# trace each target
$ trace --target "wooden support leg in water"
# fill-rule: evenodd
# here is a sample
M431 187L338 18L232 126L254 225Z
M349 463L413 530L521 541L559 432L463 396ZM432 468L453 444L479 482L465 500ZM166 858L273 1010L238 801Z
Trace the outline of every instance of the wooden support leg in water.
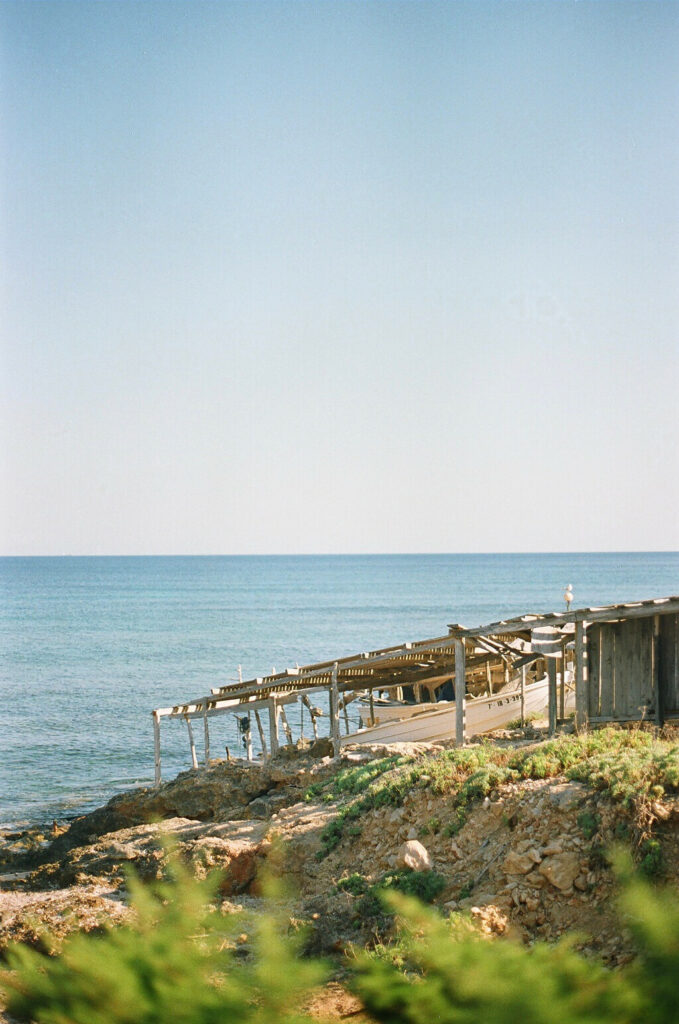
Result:
M160 716L155 712L153 712L154 744L155 785L159 786L162 780L161 769L161 755L160 732Z
M195 743L193 731L190 719L189 719L188 715L185 715L189 739L193 769L197 771L198 766Z
M266 743L264 731L260 718L259 711L256 710L254 713L258 729L261 746L264 759L266 759L268 755L267 745Z
M332 669L330 691L329 695L330 717L330 728L332 741L335 755L339 754L340 744L339 710L338 706L339 702L338 691L338 664L335 662Z
M466 738L466 709L465 705L466 679L465 645L463 640L455 639L455 690L456 712L456 745L464 746Z

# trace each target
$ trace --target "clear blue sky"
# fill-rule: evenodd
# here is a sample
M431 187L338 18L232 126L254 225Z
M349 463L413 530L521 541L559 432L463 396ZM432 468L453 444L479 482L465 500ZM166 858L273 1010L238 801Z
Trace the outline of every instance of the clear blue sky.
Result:
M677 3L70 2L0 4L2 121L1 553L10 554L679 549L679 7Z

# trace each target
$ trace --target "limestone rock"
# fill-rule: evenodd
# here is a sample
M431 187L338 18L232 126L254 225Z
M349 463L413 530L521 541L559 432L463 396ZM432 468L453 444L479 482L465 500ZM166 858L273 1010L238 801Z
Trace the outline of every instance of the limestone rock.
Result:
M529 853L520 853L515 850L510 850L504 860L502 866L503 871L507 874L518 874L525 875L534 868L535 862Z
M553 855L544 860L538 868L539 872L556 888L562 891L569 890L580 873L580 862L577 854L568 852Z
M417 840L408 840L400 847L397 857L396 866L403 868L409 868L414 871L423 871L432 869L433 863L427 850L422 843Z

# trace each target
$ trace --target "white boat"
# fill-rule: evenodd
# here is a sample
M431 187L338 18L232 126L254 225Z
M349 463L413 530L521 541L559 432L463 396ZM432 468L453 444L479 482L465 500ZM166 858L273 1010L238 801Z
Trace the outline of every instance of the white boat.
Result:
M456 706L454 701L442 701L437 703L399 705L395 702L374 707L376 719L388 709L388 717L383 717L379 723L341 737L341 745L404 742L430 742L454 739L456 728ZM521 692L519 688L488 697L466 699L466 734L470 736L503 727L509 722L519 718L521 710ZM525 715L546 710L548 702L548 676L524 687L524 711ZM567 675L566 708L573 707L575 694L568 687Z

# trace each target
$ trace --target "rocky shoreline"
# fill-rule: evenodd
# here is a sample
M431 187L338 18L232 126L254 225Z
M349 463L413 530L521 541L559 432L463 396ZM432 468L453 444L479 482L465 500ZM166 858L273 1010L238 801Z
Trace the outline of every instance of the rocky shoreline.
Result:
M262 901L260 882L276 853L276 864L290 886L289 916L310 928L309 950L339 954L351 944L374 943L386 926L383 919L365 912L365 892L381 879L402 870L427 871L440 880L434 901L444 913L466 912L483 933L530 943L577 932L580 948L615 967L632 957L631 945L618 920L614 902L615 882L605 851L621 839L638 845L638 811L564 772L490 783L487 794L471 801L460 815L459 788L437 786L436 774L448 753L442 745L422 745L344 750L339 758L322 751L291 751L261 766L229 761L185 773L159 787L125 792L53 835L25 834L5 842L0 852L0 950L15 940L41 946L46 930L57 944L74 930L93 931L128 920L127 879L131 869L143 880L163 876L169 842L199 878L216 868L223 872L219 894L222 909L258 913ZM676 880L679 860L679 797L667 792L653 804L653 826L662 839L666 875ZM539 729L495 735L494 750L526 752L537 763L547 739ZM399 785L398 798L375 802L350 820L345 808L361 797L362 771L369 787ZM344 820L351 822L330 845L327 830ZM489 749L487 740L469 752Z

